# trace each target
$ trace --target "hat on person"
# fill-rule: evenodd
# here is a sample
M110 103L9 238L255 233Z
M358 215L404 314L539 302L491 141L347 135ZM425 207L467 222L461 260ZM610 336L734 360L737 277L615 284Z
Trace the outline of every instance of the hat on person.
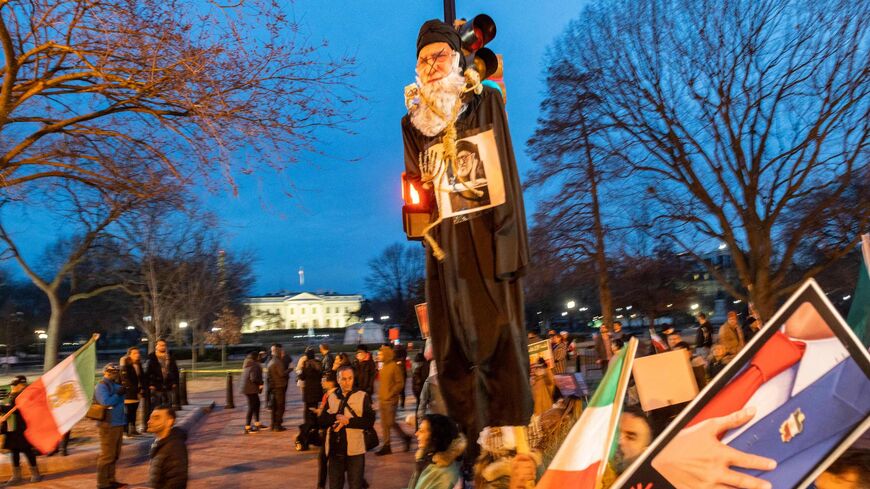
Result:
M16 375L9 385L14 386L21 384L26 384L27 380L25 376L23 375Z
M103 372L110 372L114 371L115 372L119 371L119 365L113 362L110 362L105 365L103 369Z
M416 49L416 54L419 56L420 51L427 45L439 42L447 43L453 51L459 52L461 48L461 40L458 32L450 25L438 19L432 19L425 22L421 27L418 34Z

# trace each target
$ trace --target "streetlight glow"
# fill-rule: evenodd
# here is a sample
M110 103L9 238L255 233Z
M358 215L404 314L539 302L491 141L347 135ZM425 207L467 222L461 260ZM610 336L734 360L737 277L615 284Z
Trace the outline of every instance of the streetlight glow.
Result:
M40 333L38 336L39 339L44 340L48 337L46 333Z
M222 330L222 328L220 327L214 327L210 329L212 330L210 331L214 332L218 332Z
M181 321L178 325L180 329L185 329L187 328L189 324L185 321Z
M131 331L135 329L136 328L132 325L128 325L127 327L126 325L126 330L130 330Z
M696 310L700 308L699 304L695 303L696 304L693 304L689 307L693 310Z
M573 300L569 300L566 305L567 308L569 309L573 309L576 305L575 301Z
M564 317L568 315L568 312L564 311L561 313L561 317L562 316Z
M589 310L589 308L587 307L582 307L578 309L579 311L584 312Z
M390 319L390 316L388 315L387 315L380 316L379 320L385 321Z
M33 332L37 335L41 335L46 334L46 331L41 329L37 330L36 330Z

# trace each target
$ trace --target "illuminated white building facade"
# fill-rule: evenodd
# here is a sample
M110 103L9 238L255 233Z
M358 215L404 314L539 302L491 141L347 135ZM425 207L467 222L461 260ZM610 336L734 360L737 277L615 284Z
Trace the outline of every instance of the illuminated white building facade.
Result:
M290 295L254 297L248 298L246 304L249 309L249 316L245 319L242 332L247 333L269 330L321 328L340 328L359 322L358 314L364 297L359 295L317 294L304 292Z

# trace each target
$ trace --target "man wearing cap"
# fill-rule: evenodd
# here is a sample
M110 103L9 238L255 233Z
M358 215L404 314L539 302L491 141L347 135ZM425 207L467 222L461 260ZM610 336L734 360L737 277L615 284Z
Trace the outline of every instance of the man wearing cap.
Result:
M124 430L127 423L124 408L124 389L120 383L120 370L118 365L114 363L107 363L103 370L103 378L97 385L95 389L95 402L108 407L104 421L99 422L100 454L97 460L97 480L98 488L104 489L124 487L126 484L118 482L115 476L116 463L120 455Z
M370 353L365 345L360 345L357 347L356 358L357 362L355 370L356 380L356 388L369 394L370 397L373 393L374 381L377 371L377 367Z
M414 187L428 193L430 203L450 192L449 169L456 168L460 141L472 140L486 147L486 176L488 184L504 190L503 203L476 208L461 215L440 220L438 206L433 206L431 220L435 225L428 232L426 294L433 347L441 388L450 416L459 423L468 439L475 440L483 427L527 426L532 412L528 360L525 339L522 281L529 259L524 204L502 96L497 90L477 83L474 74L464 72L465 63L459 35L453 27L437 19L424 22L417 39L416 86L406 91L406 105L409 111L401 120L406 176ZM475 457L476 444L469 444L471 460Z

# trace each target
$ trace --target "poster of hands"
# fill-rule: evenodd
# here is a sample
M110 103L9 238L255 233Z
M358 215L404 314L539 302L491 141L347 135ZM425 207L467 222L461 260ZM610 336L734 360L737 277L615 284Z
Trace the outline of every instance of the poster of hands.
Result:
M504 178L494 131L491 129L486 131L459 139L456 144L457 157L455 174L453 165L446 164L435 187L440 216L446 218L473 213L503 204L505 200ZM439 143L428 147L426 158L430 161L439 161L443 166L443 144Z
M639 458L622 475L612 487L643 487L687 489L700 486L702 482L729 487L762 487L765 481L775 488L805 488L870 426L870 356L830 303L815 281L810 280L801 287L741 352L677 417Z

